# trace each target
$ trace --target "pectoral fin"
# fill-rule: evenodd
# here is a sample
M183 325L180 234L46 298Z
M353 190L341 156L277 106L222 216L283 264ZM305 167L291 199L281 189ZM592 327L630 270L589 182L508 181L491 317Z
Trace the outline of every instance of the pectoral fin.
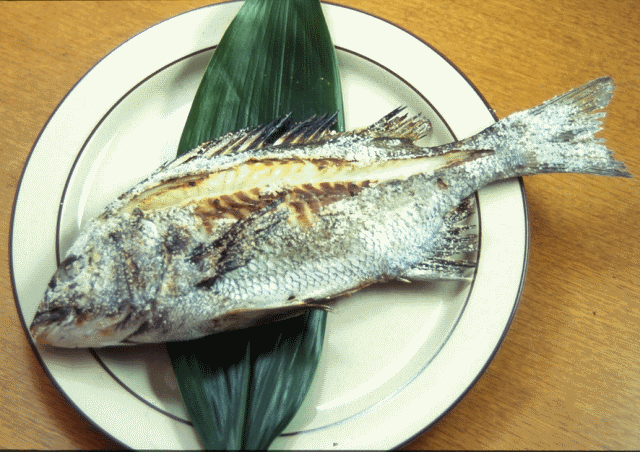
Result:
M256 309L235 309L215 318L211 322L212 332L235 330L265 324L290 318L301 315L311 310L315 309L326 310L327 306L317 304L302 302L284 306L268 308Z

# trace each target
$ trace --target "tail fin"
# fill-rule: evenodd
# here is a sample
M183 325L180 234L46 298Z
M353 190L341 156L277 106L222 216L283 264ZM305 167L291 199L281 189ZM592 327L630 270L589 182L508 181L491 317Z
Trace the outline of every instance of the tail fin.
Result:
M552 172L568 172L610 176L631 177L622 163L615 160L601 138L597 138L593 135L602 129L600 120L605 116L605 112L595 112L607 105L613 93L614 83L610 77L602 77L554 98L536 107L510 115L479 134L464 141L463 149L493 149L496 155L500 154L507 167L505 176L509 177Z
M534 158L541 167L552 172L575 172L608 176L631 177L622 163L614 160L612 153L604 144L604 140L593 136L602 129L601 118L605 117L605 112L594 112L607 106L612 96L615 85L610 77L601 77L529 110L529 121L536 126L533 131L549 143L545 147L551 151L535 153Z

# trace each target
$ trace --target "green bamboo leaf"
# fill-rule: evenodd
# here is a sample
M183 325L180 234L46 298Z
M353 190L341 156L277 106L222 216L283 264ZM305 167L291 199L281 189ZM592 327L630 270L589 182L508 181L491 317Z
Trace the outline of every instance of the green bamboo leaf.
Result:
M319 0L247 0L223 36L207 68L193 102L178 148L179 155L203 142L243 127L260 125L292 112L294 120L304 120L319 112L324 113L343 112L343 107L337 62ZM339 115L337 128L344 130L343 115Z
M247 0L224 35L211 60L197 92L179 144L178 155L205 141L247 126L256 126L290 113L296 121L315 115L339 111L337 129L344 130L342 97L336 57L319 0ZM264 449L279 435L297 412L311 384L321 353L327 313L314 310L302 316L241 331L213 335L194 341L166 344L186 407L205 447L213 449Z
M271 443L287 426L300 407L311 384L321 353L326 323L326 312L317 310L308 313L301 317L282 321L282 325L272 324L261 327L251 334L251 382L244 436L243 449L256 450L266 449Z
M245 416L246 404L241 402L248 397L250 371L249 344L240 332L232 332L225 335L224 353L217 352L201 348L208 345L224 345L218 340L211 343L193 341L183 344L167 344L182 397L195 429L207 449L217 449L238 450L242 448L243 428L243 420Z

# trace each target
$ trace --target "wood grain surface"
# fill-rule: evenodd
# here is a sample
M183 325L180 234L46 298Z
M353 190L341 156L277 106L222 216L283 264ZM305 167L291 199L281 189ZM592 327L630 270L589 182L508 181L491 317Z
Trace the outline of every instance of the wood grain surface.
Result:
M522 110L601 75L611 75L617 84L602 136L637 178L620 180L572 175L548 175L525 178L531 234L528 272L520 307L501 347L480 380L442 420L404 447L411 449L503 449L522 448L597 449L637 449L640 444L640 204L640 136L638 132L640 104L640 8L635 0L535 0L524 2L502 0L440 1L336 0L342 4L385 18L429 43L455 64L479 90L500 117ZM0 255L2 259L0 361L0 448L86 449L122 447L87 422L61 396L40 367L19 320L13 295L8 256L11 210L22 170L41 128L68 91L98 61L124 41L156 23L209 2L195 0L170 2L78 2L0 2L0 122L2 242Z

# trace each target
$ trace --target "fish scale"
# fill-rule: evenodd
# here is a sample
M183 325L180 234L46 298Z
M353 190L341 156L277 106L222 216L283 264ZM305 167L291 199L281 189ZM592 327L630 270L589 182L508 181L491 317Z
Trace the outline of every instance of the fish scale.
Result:
M48 285L30 329L39 344L67 347L89 347L192 339L225 330L236 329L301 314L310 309L326 309L329 301L377 282L393 280L469 279L474 266L478 240L470 220L474 207L474 192L495 180L549 172L568 172L629 177L623 166L594 134L600 130L603 113L594 112L606 106L613 92L613 82L605 76L526 111L509 116L472 137L440 146L423 147L416 144L432 130L424 117L410 117L398 108L370 127L340 134L328 131L333 119L327 116L295 124L286 117L256 129L238 131L204 144L163 166L111 203L99 216L86 224Z

